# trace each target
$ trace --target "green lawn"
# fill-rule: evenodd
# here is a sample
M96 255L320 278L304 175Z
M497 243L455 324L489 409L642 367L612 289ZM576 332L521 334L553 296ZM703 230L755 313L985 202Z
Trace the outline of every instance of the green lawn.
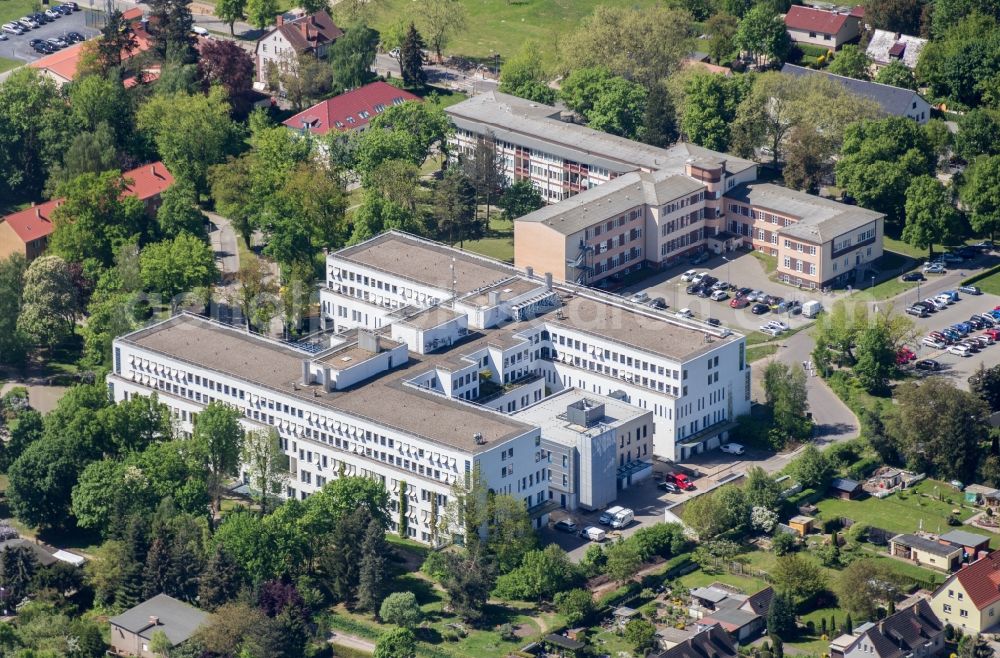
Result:
M883 240L883 244L884 250L898 253L918 260L922 262L928 258L928 250L915 247L901 240L885 236ZM940 251L940 245L938 245L938 251Z
M490 237L472 241L465 241L464 245L464 249L503 261L512 263L514 258L513 237Z
M24 62L17 60L1 57L0 58L0 73L13 69L24 64ZM0 1L0 7L3 7L3 3ZM8 0L4 0L5 3Z
M981 279L975 280L972 284L981 288L986 293L1000 295L1000 270Z
M573 30L597 5L615 5L614 0L461 0L466 9L466 26L455 34L445 48L445 54L488 59L495 50L504 58L516 54L525 41L534 41L544 56L549 57L555 53L559 35ZM375 29L386 30L402 21L416 20L419 29L421 20L420 5L412 0L379 0L371 21ZM659 0L630 0L629 6L647 7L656 4Z
M749 364L763 359L776 353L778 349L778 346L774 344L765 344L747 348L746 353L746 360Z
M0 0L0 24L15 20L29 13L33 13L41 9L41 3L37 0ZM10 66L3 68L3 63L0 61L0 71L6 70L14 67Z
M947 523L947 519L952 509L960 509L958 516L963 521L973 515L973 511L959 507L960 495L952 497L953 504L917 495L910 492L903 499L898 492L883 499L870 498L859 500L824 499L817 504L821 516L826 519L844 517L894 532L909 533L917 531L922 524L923 529L930 532L946 532L950 529ZM970 527L963 527L969 531L989 536L989 533ZM949 487L946 497L955 491Z
M756 250L751 252L754 257L761 262L765 269L765 273L769 275L777 270L777 258Z
M698 569L677 579L678 583L689 589L708 586L715 582L726 584L738 588L746 594L753 594L769 585L763 580L729 573L725 571L715 574Z

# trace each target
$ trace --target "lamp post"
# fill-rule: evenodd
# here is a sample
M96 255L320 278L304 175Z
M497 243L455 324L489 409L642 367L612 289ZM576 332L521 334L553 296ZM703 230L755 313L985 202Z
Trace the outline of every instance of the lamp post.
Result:
M727 283L732 284L731 273L731 259L723 255L722 258L727 264Z

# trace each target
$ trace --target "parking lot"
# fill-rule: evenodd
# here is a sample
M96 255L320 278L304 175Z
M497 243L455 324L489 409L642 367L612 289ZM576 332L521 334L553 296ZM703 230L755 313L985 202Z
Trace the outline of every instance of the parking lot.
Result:
M930 332L967 320L971 315L989 311L1000 304L1000 297L988 293L977 296L960 294L961 299L953 304L924 318L912 318L919 332L914 345L909 346L915 353L918 359L932 359L942 364L942 369L934 374L943 375L953 378L960 387L967 388L967 379L982 364L987 368L1000 364L1000 343L989 346L967 357L949 353L944 349L939 349L920 344L920 340ZM984 330L973 330L970 335L982 334Z
M811 321L801 315L770 312L760 315L751 314L750 306L742 309L731 309L732 290L728 299L721 301L714 301L685 292L690 283L681 280L681 276L690 269L708 273L719 280L728 282L739 288L746 287L788 300L803 303L809 300L818 300L826 306L834 300L832 296L822 294L818 291L802 290L770 280L761 262L749 253L740 251L721 256L717 255L698 265L691 265L686 261L654 275L643 281L621 291L625 296L644 291L651 298L662 297L669 307L666 312L671 313L687 308L692 312L695 318L703 320L712 318L737 331L748 334L756 330L768 321L778 319L794 328L808 325Z
M7 34L8 39L0 42L0 56L25 62L31 62L45 56L34 51L28 42L34 39L45 39L64 36L67 32L76 31L89 39L99 34L99 30L86 26L85 11L81 10L58 18L53 21L19 35Z

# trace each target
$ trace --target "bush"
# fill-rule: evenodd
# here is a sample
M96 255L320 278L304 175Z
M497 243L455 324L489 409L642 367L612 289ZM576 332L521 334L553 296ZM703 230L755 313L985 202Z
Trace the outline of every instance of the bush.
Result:
M850 466L847 471L849 477L856 480L864 480L882 464L882 460L876 456L869 456L861 459Z
M437 581L446 574L446 560L443 552L437 551L433 551L427 555L421 567L421 571Z
M870 527L867 523L855 523L848 529L847 534L848 538L853 542L858 543L867 541Z
M797 546L797 539L793 534L780 531L772 538L772 549L775 555L780 557L796 550Z
M502 640L509 642L513 642L518 639L514 628L512 624L508 623L505 623L500 626L499 631L500 636Z

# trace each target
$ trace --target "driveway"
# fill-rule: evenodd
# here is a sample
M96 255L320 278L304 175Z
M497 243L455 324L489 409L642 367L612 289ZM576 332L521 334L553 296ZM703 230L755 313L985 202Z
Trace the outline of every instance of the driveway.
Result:
M8 40L0 42L0 57L17 60L27 63L35 61L45 56L34 51L29 45L29 41L33 39L45 39L63 36L68 32L74 31L78 32L88 39L98 35L100 30L85 25L85 11L81 9L67 16L63 16L38 28L30 30L21 35L8 35Z
M203 212L210 220L209 234L210 240L216 259L216 263L223 275L223 280L229 280L239 269L239 259L236 233L228 219L214 212Z

